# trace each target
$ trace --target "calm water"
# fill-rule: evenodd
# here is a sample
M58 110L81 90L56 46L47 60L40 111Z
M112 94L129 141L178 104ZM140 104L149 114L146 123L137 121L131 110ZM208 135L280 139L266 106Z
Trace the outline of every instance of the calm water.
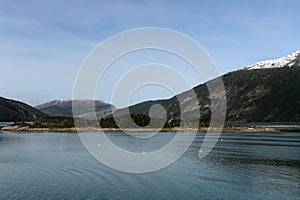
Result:
M166 168L152 173L142 174L131 174L119 172L106 167L89 155L82 145L77 134L71 133L36 133L26 134L0 133L0 199L140 199L269 199L300 199L300 133L287 132L275 133L257 133L223 134L212 152L205 158L200 160L197 155L203 138L203 133L199 133L196 139L190 148L177 162ZM144 149L146 144L119 133L111 133L110 137L129 149L138 151ZM161 146L172 137L175 133L160 133L156 138L154 146Z

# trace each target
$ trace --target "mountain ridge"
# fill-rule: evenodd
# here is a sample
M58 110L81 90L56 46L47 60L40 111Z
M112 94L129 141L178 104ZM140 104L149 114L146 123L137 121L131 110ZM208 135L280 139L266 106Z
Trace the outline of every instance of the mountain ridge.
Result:
M243 69L249 70L256 69L274 68L287 67L295 66L299 66L300 58L300 49L298 50L280 58L276 59L266 60L258 62L255 63L244 67Z
M266 122L270 121L277 122L300 122L300 50L297 51L284 57L278 59L263 61L250 65L238 70L230 72L221 76L226 90L227 106L226 121ZM65 99L55 100L39 105L34 108L21 102L7 99L0 97L0 121L20 121L33 120L51 116L59 116L72 117L72 101L78 101L83 103L83 111L79 117L87 119L94 119L94 115L93 111L96 103L96 112L98 119L111 117L113 112L117 115L122 115L123 109L117 109L112 105L100 100L76 99ZM187 91L168 99L164 99L145 101L128 107L131 114L138 114L147 115L151 106L155 104L160 104L167 110L167 120L180 119L181 115L180 106L176 96L180 95L184 102L189 102L188 95ZM211 96L217 96L209 93L205 82L193 88L197 96L199 105L189 105L187 112L191 111L198 106L200 107L200 113L202 118L209 119L211 108Z
M284 66L272 65L274 67L245 68L225 74L221 76L223 80L226 92L227 106L226 121L265 122L300 122L300 69L299 56L300 50L299 50L285 57L277 59L274 61L283 60L288 61ZM129 107L130 114L139 114L148 115L148 111L153 104L160 104L166 109L168 120L176 119L180 119L181 115L179 103L176 96L180 95L180 99L187 99L186 91L169 99L142 102ZM217 95L209 93L205 82L193 88L197 96L200 108L200 113L202 118L210 118L211 102L210 96ZM116 115L122 115L125 109L120 109L116 111ZM267 66L270 62L265 62ZM193 109L193 104L189 106Z
M113 105L106 103L105 102L101 100L79 99L60 99L58 100L53 100L39 105L34 108L36 108L52 117L60 116L65 117L71 117L73 116L72 107L72 102L80 103L80 104L82 108L82 113L78 116L87 119L93 119L94 115L93 110L94 112L94 105L97 116L99 119L111 113L115 108Z
M48 115L29 105L22 102L2 97L0 97L0 121L4 122L17 121L28 121L45 118L49 116Z

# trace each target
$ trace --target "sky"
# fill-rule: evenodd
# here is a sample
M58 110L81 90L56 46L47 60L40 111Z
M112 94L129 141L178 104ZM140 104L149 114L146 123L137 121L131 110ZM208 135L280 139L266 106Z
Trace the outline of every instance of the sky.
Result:
M41 1L1 0L0 7L0 96L19 100L32 105L37 105L55 99L72 98L73 86L79 67L91 51L101 42L115 34L131 29L146 27L161 27L175 30L187 35L197 41L206 51L215 63L221 74L238 69L262 60L279 58L299 49L300 43L300 16L299 11L300 1L294 0L259 1L253 0L249 1L237 0L225 1L219 0L199 1L165 1L161 0L145 1L141 0L121 1L86 1L82 0L66 1ZM121 75L119 68L138 57L151 57L150 61L161 59L164 55L149 51L123 60L100 85L103 90L98 90L95 98L110 102L109 92L111 89L109 80ZM146 87L142 90L136 91L129 103L133 104L144 100L171 97L173 93L156 87ZM190 80L192 86L196 86L204 81L195 77L189 67L174 58L170 63ZM138 61L148 61L147 58ZM166 59L172 57L166 55Z

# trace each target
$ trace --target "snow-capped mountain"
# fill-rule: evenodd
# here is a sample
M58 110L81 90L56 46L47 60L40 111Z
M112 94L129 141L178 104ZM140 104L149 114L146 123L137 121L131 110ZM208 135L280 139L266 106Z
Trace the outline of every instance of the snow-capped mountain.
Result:
M273 68L288 67L295 66L299 67L300 65L300 50L298 50L286 56L279 58L280 59L269 60L258 62L254 64L245 67L243 68L247 70L258 69Z

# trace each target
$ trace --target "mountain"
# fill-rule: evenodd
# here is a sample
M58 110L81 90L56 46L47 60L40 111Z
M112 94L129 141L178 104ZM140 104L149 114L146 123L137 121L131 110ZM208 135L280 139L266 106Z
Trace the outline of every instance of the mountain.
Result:
M17 121L29 121L42 118L49 117L44 113L35 108L28 105L24 103L17 101L0 97L0 121L4 122Z
M222 76L226 92L227 105L226 118L227 121L263 122L300 122L300 65L299 61L300 49L294 53L276 60L260 62L246 67L240 70L228 73ZM181 113L179 104L176 96L170 99L143 102L129 107L130 114L140 114L147 115L150 107L155 104L159 104L166 108L168 120L173 119L180 119ZM206 84L201 84L194 88L199 103L201 118L210 118L211 104L211 99ZM187 104L189 104L189 108L186 112L191 111L197 107L191 103L187 92L177 95ZM115 111L117 115L121 116L124 110L123 109ZM215 97L218 93L210 95ZM214 80L209 81L214 83Z
M60 116L69 117L73 116L72 111L72 102L76 101L76 103L79 103L82 109L82 113L81 113L80 117L87 119L93 119L93 114L92 112L95 106L96 114L97 112L97 117L100 118L105 116L111 113L115 108L113 105L98 100L78 99L74 100L68 99L62 99L60 100L55 100L36 106L36 108L50 116Z

